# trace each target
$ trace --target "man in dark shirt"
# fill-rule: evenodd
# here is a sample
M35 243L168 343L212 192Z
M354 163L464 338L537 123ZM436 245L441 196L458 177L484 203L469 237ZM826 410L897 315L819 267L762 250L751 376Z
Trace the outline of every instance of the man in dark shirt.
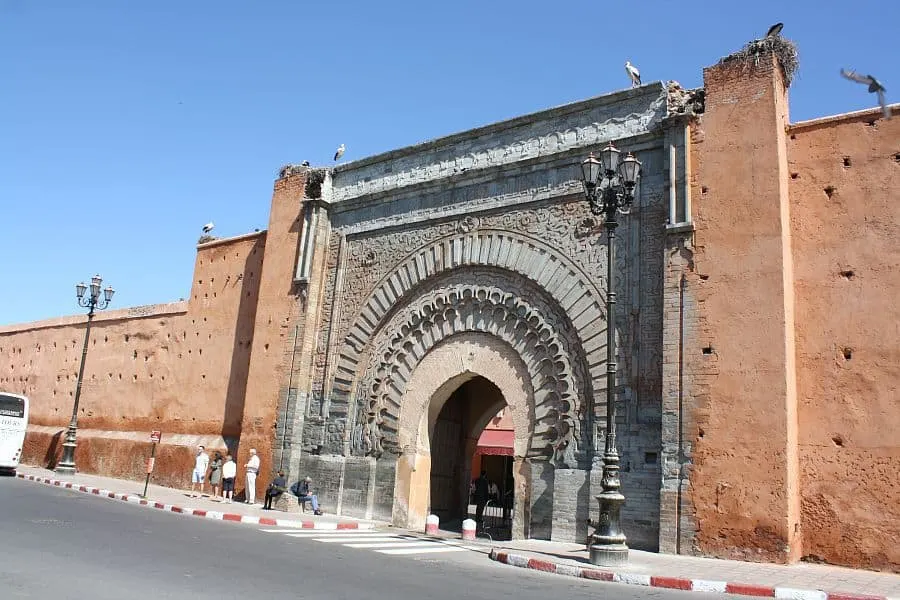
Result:
M263 509L268 510L272 509L273 500L278 498L286 490L286 483L283 471L279 471L277 475L270 484L265 494L265 499Z
M486 471L482 470L480 476L475 482L475 489L474 496L476 507L476 521L480 527L483 522L483 516L484 510L489 498L489 482L486 476Z
M319 515L323 514L319 508L317 495L311 493L310 487L311 479L308 475L305 479L299 482L292 487L292 491L298 496L298 501L302 504L306 502L310 502L315 515Z

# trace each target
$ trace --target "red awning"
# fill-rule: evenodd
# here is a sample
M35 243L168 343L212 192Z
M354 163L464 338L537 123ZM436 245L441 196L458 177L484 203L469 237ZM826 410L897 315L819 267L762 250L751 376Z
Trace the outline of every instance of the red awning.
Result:
M510 430L502 430L486 429L482 433L479 439L476 451L477 454L486 455L498 455L513 456L514 440L514 431Z

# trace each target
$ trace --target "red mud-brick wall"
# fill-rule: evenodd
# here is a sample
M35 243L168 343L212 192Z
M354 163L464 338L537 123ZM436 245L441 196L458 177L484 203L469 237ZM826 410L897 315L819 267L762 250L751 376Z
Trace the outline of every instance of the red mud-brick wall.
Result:
M693 137L694 269L706 279L690 278L691 296L697 301L693 322L701 326L696 335L703 347L700 352L685 348L685 371L706 374L688 399L696 433L690 495L697 530L694 551L715 556L762 561L791 562L800 556L796 397L794 377L793 312L785 134L788 117L787 102L781 71L772 54L761 54L758 63L752 58L733 58L705 70L706 107Z
M308 169L293 172L275 182L271 205L269 225L262 277L259 289L259 306L257 310L250 365L248 376L240 445L236 461L238 465L237 488L239 495L244 488L244 466L249 458L249 449L255 448L260 459L260 470L256 485L257 499L261 498L270 479L273 467L273 445L277 423L279 402L291 365L296 340L294 330L296 322L305 313L307 300L305 290L294 282L302 224L304 195Z
M884 120L879 109L798 124L789 128L788 146L797 320L798 382L804 554L842 565L900 571L900 455L900 117L900 110L894 110L894 119Z
M93 322L81 394L76 462L80 471L137 479L144 477L143 461L149 453L149 432L155 428L164 431L154 482L184 481L192 466L194 440L219 440L240 435L243 385L248 363L258 281L265 235L261 233L204 244L198 248L191 299L179 303L99 311ZM24 462L53 467L61 452L62 434L70 419L87 317L80 315L0 328L0 389L27 394L31 400L30 429L26 439ZM176 444L172 434L183 434Z

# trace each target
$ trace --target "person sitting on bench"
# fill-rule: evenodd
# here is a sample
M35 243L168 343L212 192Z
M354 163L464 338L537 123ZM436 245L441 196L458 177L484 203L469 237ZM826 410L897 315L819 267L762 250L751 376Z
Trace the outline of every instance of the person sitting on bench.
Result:
M301 506L307 502L311 503L314 514L319 515L323 514L319 507L317 495L311 493L310 486L312 480L308 475L305 479L296 483L292 487L292 492L296 495Z
M286 483L283 471L279 471L277 475L269 485L265 493L265 499L263 509L266 510L271 510L273 501L279 497L286 490Z

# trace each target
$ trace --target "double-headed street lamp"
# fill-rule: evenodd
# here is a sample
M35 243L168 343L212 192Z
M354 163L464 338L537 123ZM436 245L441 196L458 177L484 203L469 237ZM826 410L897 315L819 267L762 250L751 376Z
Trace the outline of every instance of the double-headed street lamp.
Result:
M72 416L63 445L63 452L62 457L55 470L58 474L72 474L76 472L75 457L77 422L79 403L92 320L96 309L105 309L111 301L115 290L109 286L102 290L104 298L100 299L102 280L98 274L92 278L89 286L82 282L76 285L77 305L88 309L87 322L81 359L77 380ZM89 297L84 296L89 287L90 291Z
M602 492L597 498L599 505L599 520L591 540L590 562L597 565L613 566L625 563L628 557L627 539L620 526L620 511L626 497L620 492L619 457L616 446L616 411L615 404L616 370L615 310L616 298L614 278L615 254L615 231L618 225L618 213L628 214L634 198L634 190L641 171L641 163L630 153L620 161L620 151L610 142L600 153L599 161L592 153L581 164L583 185L592 213L602 216L607 233L607 373L606 433L603 459Z

